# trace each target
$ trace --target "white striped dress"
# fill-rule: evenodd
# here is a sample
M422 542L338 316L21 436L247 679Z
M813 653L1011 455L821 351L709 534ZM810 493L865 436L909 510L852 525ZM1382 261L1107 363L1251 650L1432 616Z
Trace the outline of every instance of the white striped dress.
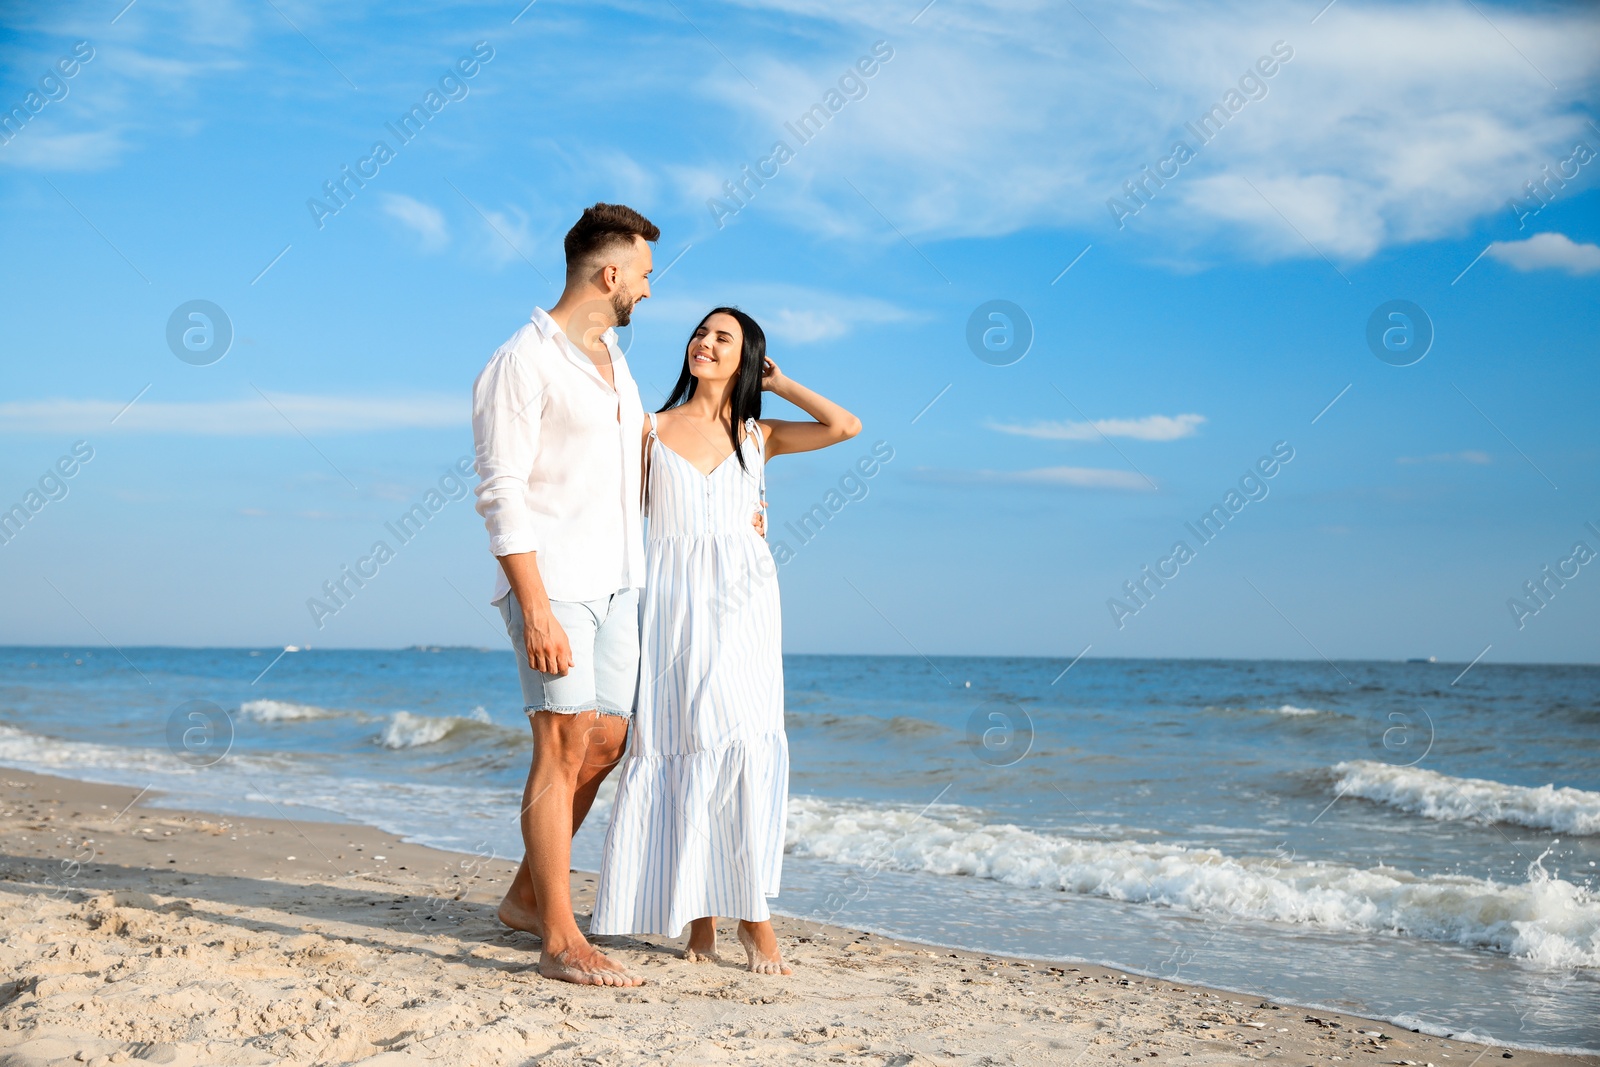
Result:
M741 449L749 471L731 454L708 476L659 441L651 414L647 484L646 582L641 607L641 673L638 701L605 844L590 933L679 935L690 919L714 915L760 922L771 917L766 900L779 892L786 820L788 765L784 718L779 596L774 557L751 521L762 502L763 447L759 427L749 419Z

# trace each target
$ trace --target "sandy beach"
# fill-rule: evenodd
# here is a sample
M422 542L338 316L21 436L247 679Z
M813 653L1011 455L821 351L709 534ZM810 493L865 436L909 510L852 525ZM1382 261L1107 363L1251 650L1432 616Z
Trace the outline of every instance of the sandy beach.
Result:
M578 988L543 980L535 970L538 941L498 924L493 908L514 866L505 859L432 851L364 826L208 815L154 807L135 790L3 770L0 789L0 1067L139 1062L174 1064L552 1065L841 1063L893 1067L917 1065L1194 1063L1555 1064L1600 1062L1422 1035L1384 1023L1125 974L1097 965L1020 960L953 951L799 920L776 922L793 975L782 980L747 973L727 922L721 963L693 965L679 960L675 946L655 939L605 939L602 944L649 980L636 989ZM575 905L586 916L594 875L573 872Z

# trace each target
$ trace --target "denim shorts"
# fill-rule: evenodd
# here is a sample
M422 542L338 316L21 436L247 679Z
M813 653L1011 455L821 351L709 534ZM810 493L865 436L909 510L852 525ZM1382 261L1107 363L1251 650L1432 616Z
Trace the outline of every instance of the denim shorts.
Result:
M513 592L497 602L516 656L526 713L546 710L561 714L574 714L591 710L624 717L632 715L637 691L640 654L638 589L626 589L590 602L551 601L551 611L564 630L572 651L572 666L564 676L535 671L528 662L522 611Z

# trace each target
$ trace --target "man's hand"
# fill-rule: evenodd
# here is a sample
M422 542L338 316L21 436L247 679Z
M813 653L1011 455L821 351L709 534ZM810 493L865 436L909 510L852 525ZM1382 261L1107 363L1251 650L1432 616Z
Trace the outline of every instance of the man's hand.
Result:
M505 573L517 604L521 606L524 629L525 654L531 668L546 674L565 675L572 666L571 646L565 631L553 614L538 568L535 551L497 557Z
M546 674L564 676L570 670L573 660L569 640L564 630L552 612L547 607L543 610L524 610L525 649L529 664L533 669Z

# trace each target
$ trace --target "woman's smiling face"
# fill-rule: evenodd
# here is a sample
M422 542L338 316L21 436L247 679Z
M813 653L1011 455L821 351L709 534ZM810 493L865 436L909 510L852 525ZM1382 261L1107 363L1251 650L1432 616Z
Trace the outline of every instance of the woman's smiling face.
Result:
M688 345L686 356L690 373L701 381L729 381L738 374L743 352L743 331L738 321L728 314L719 312L711 315L697 328Z

